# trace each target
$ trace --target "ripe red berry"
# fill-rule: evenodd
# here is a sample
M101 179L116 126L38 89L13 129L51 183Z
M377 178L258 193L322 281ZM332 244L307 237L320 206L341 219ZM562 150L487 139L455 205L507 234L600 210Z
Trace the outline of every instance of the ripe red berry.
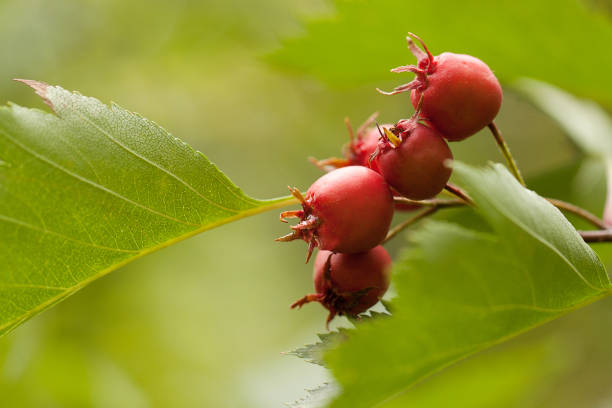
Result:
M431 126L420 123L413 119L400 121L391 131L385 128L387 138L379 143L379 151L374 160L380 172L388 183L403 196L415 200L421 200L431 198L443 190L451 175L451 169L445 165L446 161L453 158L451 151L440 133Z
M388 288L390 280L390 268L392 261L386 250L381 246L377 246L366 252L351 254L333 253L329 251L319 251L315 260L313 278L316 293L307 295L292 304L291 308L300 307L307 303L314 301L321 303L329 312L327 324L337 315L346 315L355 316L365 311L378 302Z
M420 38L410 34L420 40L425 52L421 50L408 38L409 48L418 60L417 66L412 65L395 68L392 72L414 72L417 76L412 82L398 87L389 94L411 91L412 106L417 107L422 96L421 115L426 118L450 141L459 141L477 132L492 122L501 107L502 99L502 90L499 82L489 67L481 60L469 55L445 52L434 58Z
M386 237L393 214L393 199L387 183L379 173L362 166L348 166L327 173L314 182L303 197L297 189L290 189L295 197L299 199L302 205L302 210L281 212L281 222L290 217L300 218L300 223L291 227L294 232L277 239L277 241L287 241L302 239L309 243L307 262L314 247L335 252L352 253L367 251L380 243Z

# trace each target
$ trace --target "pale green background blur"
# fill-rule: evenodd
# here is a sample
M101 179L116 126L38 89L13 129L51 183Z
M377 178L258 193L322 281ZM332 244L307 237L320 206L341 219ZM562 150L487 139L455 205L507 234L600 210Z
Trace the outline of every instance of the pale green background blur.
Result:
M410 115L408 97L387 98L376 93L372 86L353 89L331 89L315 80L271 66L261 58L281 45L279 39L302 34L300 18L333 12L324 0L210 0L206 1L38 0L0 0L0 100L44 108L33 92L10 78L26 78L40 80L120 105L152 119L205 154L248 194L261 199L284 195L288 184L305 189L320 173L305 160L310 155L321 157L336 155L347 138L342 119L349 115L356 125L377 109L384 123ZM273 238L287 231L274 212L212 230L137 261L104 278L0 340L0 407L275 407L303 396L303 388L315 386L327 379L324 369L280 353L316 340L315 333L324 331L325 310L315 304L293 312L287 305L311 290L311 265L304 265L304 244L276 244ZM541 329L524 341L557 338L576 353L568 361L591 359L589 371L574 383L561 376L548 378L546 384L558 384L542 394L556 396L559 406L597 396L596 401L612 401L605 378L612 357L603 345L611 343L612 333L596 329L612 320L609 301ZM507 90L499 122L526 176L533 177L574 162L576 153L559 128L516 94ZM501 159L492 140L483 134L451 147L456 157L476 164ZM573 333L595 331L593 336L574 338ZM396 82L380 82L376 86L389 89ZM391 245L394 255L401 242Z

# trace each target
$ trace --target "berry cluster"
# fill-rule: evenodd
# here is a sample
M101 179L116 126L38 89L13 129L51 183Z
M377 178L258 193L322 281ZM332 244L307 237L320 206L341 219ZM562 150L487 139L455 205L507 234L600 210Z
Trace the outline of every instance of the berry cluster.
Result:
M291 226L292 232L276 240L287 241L302 239L308 243L307 263L315 247L319 248L314 267L314 285L316 293L308 295L292 304L292 309L313 301L321 303L329 312L327 323L337 315L356 316L373 306L385 293L389 284L391 259L381 244L387 235L395 210L412 210L414 205L394 204L394 195L412 200L431 199L444 189L451 175L450 162L453 156L446 142L463 140L490 124L500 109L502 98L501 86L493 73L485 63L472 56L446 52L434 57L421 39L413 34L408 34L408 47L417 59L417 64L395 68L391 72L411 72L417 74L414 80L389 92L378 91L388 95L409 92L416 112L408 119L402 119L391 125L374 125L377 114L371 115L355 133L347 119L350 141L343 148L343 158L332 158L319 161L311 159L315 165L328 172L313 183L304 195L296 188L289 189L302 205L302 209L280 213L281 222L292 217L300 219L296 225ZM412 39L418 40L423 49L419 48Z

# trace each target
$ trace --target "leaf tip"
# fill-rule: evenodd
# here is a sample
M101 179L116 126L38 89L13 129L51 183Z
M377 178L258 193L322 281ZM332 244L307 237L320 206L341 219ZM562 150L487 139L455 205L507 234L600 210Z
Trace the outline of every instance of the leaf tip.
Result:
M47 90L50 85L44 82L40 81L24 79L15 78L12 80L23 83L28 86L32 88L43 100L53 111L54 109L53 105L47 96Z

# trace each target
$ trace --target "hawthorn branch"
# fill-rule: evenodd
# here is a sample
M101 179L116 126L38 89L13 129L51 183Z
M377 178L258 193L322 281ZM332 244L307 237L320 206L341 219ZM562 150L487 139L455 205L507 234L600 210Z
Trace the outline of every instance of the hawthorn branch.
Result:
M451 186L462 194L466 198L456 199L434 199L418 201L409 199L404 197L394 197L394 202L403 204L416 205L426 207L426 209L400 224L391 230L389 232L383 243L386 243L400 232L411 225L422 219L435 213L440 209L459 207L473 204L469 197L457 187ZM586 210L573 204L561 200L550 198L545 198L550 203L561 210L571 213L581 218L595 226L598 230L590 231L578 231L586 242L612 242L612 229L609 229L603 220ZM470 200L469 203L465 199Z
M502 135L495 122L492 122L487 125L496 140L498 146L505 158L508 166L515 177L523 186L527 186L511 153L508 146L505 141Z
M602 229L604 230L582 231L578 231L583 240L588 243L593 243L612 242L612 229Z
M413 200L403 197L394 197L394 202L398 204L403 204L419 206L426 207L445 207L443 208L451 207L455 207L462 206L466 205L465 201L458 199L432 199L419 201Z

